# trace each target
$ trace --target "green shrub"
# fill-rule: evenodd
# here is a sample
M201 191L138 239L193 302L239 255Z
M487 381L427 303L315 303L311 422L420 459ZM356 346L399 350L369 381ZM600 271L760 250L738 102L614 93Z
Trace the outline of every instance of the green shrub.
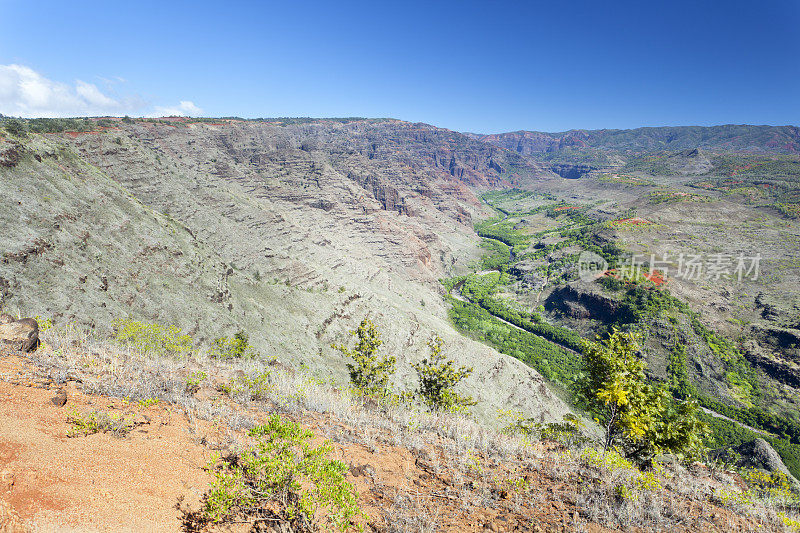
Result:
M190 394L194 394L199 391L200 385L203 381L207 379L207 373L202 371L198 372L192 372L187 379L185 388L186 392Z
M21 121L16 119L10 119L2 122L3 127L9 134L20 137L24 137L27 131L25 124Z
M209 356L213 358L226 359L257 358L258 354L249 344L249 338L246 332L241 330L235 334L233 338L221 337L214 340L209 351Z
M114 340L131 346L144 354L182 356L188 355L192 350L193 346L191 338L183 333L179 327L172 325L165 326L128 319L116 319L112 324Z
M249 376L247 375L234 379L228 384L220 385L220 391L225 393L233 397L243 394L247 395L251 401L266 400L270 394L274 392L275 388L272 384L271 372L269 371L259 373L255 373Z
M357 337L358 341L353 351L343 345L332 345L346 356L353 358L354 363L347 363L352 385L362 394L384 398L390 394L388 383L390 377L395 371L396 360L395 356L378 356L378 349L382 344L378 329L371 320L364 318L357 329L350 333Z
M85 436L101 432L106 433L110 433L116 436L125 436L134 428L133 421L118 414L111 414L99 411L94 411L87 413L79 413L73 409L67 416L67 421L72 427L68 430L67 437Z
M522 361L532 366L548 380L570 388L580 369L580 356L564 349L535 334L517 329L505 324L479 305L469 302L464 302L448 296L447 301L451 304L447 314L458 329L471 333L474 338L490 343L499 351Z
M419 382L418 393L428 407L433 410L441 409L451 411L465 410L468 406L475 405L475 401L469 396L460 395L454 391L455 386L462 380L472 374L473 368L463 366L456 368L454 360L446 359L442 354L443 340L437 335L428 343L431 353L430 359L424 359L419 363L412 363L412 367L417 371Z
M248 434L258 440L251 449L237 455L215 460L209 465L214 477L204 503L202 513L207 520L217 523L247 521L267 518L289 521L296 530L311 531L318 509L324 509L327 518L340 532L352 528L363 530L358 523L363 514L358 505L356 489L345 479L347 467L344 463L327 458L333 449L329 441L317 447L311 445L312 433L291 421L285 421L277 414L273 414L265 425L253 428ZM277 502L278 510L274 510Z

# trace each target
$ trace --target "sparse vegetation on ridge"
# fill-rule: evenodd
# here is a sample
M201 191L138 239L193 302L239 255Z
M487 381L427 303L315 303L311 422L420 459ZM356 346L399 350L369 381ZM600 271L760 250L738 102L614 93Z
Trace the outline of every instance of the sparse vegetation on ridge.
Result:
M554 426L513 437L481 426L463 414L427 413L400 404L376 409L349 391L329 387L300 372L272 369L273 388L257 400L241 396L230 404L195 399L185 393L186 367L163 364L175 359L151 353L121 353L118 346L70 328L55 328L46 333L46 348L34 354L38 361L52 369L54 363L77 369L86 378L97 376L97 392L125 391L132 398L150 397L154 389L192 416L213 420L245 435L227 443L229 455L222 454L210 467L216 473L201 515L186 515L193 527L205 527L216 521L278 518L299 525L313 522L337 527L368 522L390 531L406 531L418 516L427 516L433 529L445 529L458 516L470 517L488 504L516 524L549 526L541 507L552 498L578 513L571 523L586 527L593 523L617 530L631 525L652 530L675 528L689 530L733 527L781 531L796 519L796 498L759 474L743 472L744 490L736 485L730 472L695 470L697 474L679 465L654 464L651 470L642 469L613 452L604 455L584 440L575 440ZM428 490L424 485L405 492L388 492L385 509L363 506L344 477L348 473L342 464L329 460L331 449L355 440L367 447L399 446L410 451L432 479L448 479L442 493L452 498L412 499ZM316 420L315 433L329 436L331 444L311 446L309 430L296 419ZM224 362L229 372L243 366L259 368L259 361L231 359ZM382 495L391 490L377 474L368 481ZM214 379L224 379L225 369L207 360ZM433 500L447 506L446 514L432 512ZM341 433L340 424L353 427L353 431ZM538 497L552 487L554 496ZM368 516L360 523L361 510ZM310 484L301 480L312 475ZM309 512L316 506L322 513ZM90 367L81 363L93 359Z

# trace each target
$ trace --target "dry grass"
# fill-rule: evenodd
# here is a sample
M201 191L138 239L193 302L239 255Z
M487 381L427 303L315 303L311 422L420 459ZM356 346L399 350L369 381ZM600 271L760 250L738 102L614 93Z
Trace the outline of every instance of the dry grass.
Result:
M98 337L83 328L69 327L50 329L43 334L44 346L30 357L54 382L79 381L87 392L137 401L156 399L181 408L188 418L215 421L224 431L216 442L202 442L215 449L234 449L241 446L240 433L256 424L253 412L276 411L300 418L315 412L334 422L321 428L326 437L338 442L356 442L376 453L382 444L408 450L437 478L454 488L450 498L459 509L492 508L498 501L497 493L508 492L508 509L523 516L549 503L558 502L580 511L580 517L569 526L581 531L591 522L616 530L635 526L653 530L791 531L777 512L786 509L786 503L735 495L743 493L732 475L713 473L698 465L693 472L677 464L644 474L628 463L599 458L591 446L571 450L505 434L484 426L465 414L431 413L418 406L404 404L378 405L351 392L348 388L326 383L274 361L211 359L200 352L183 359L146 355ZM417 532L438 531L443 501L410 488L388 494L389 504L382 510L384 525L388 531ZM201 371L208 375L197 388L186 387ZM216 393L219 389L231 391L227 395Z

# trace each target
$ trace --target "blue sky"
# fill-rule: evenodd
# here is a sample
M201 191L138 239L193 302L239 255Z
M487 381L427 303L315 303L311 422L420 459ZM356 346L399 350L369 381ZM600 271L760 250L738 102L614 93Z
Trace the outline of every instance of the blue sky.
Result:
M259 2L151 1L119 2L0 0L0 113L26 116L94 114L158 115L171 113L251 117L294 116L348 116L393 117L459 130L490 133L523 129L550 131L668 125L755 124L800 124L800 2L796 0L741 1L606 2L574 0L570 2L433 2Z

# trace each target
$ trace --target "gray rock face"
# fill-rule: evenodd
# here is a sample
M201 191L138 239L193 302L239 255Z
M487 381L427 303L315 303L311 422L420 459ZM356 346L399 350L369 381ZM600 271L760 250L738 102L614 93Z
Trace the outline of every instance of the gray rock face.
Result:
M570 284L555 290L549 295L545 303L546 309L557 309L574 318L590 318L612 323L616 319L620 306L618 301L612 298L601 290L595 284L580 282L574 282Z
M522 286L522 288L534 291L540 291L546 286L546 279L535 270L537 265L532 261L522 261L512 265L509 269L509 273L519 279Z
M33 318L26 318L19 320L8 320L9 315L3 315L0 319L0 343L10 345L15 349L26 352L34 351L39 345L38 328L38 323Z

